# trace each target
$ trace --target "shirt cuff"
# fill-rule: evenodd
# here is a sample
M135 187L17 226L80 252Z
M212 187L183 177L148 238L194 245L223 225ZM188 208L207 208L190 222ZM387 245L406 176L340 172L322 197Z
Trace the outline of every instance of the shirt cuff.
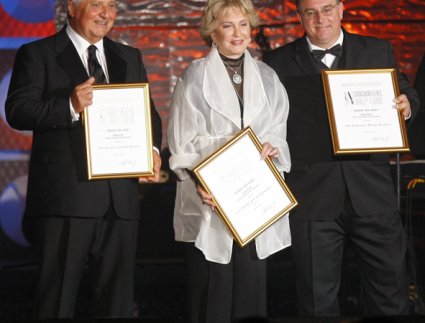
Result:
M74 109L70 98L69 101L71 117L72 122L75 122L79 120L80 115L74 111Z
M409 114L409 115L403 119L407 120L411 118L411 115L412 113L410 109Z

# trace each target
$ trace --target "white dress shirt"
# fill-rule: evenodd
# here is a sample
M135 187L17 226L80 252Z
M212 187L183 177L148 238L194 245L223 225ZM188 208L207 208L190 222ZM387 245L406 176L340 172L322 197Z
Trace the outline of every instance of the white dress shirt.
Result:
M88 58L88 47L92 44L82 37L68 24L66 28L66 31L69 37L77 51L80 58L87 72L88 77L89 79ZM109 84L109 78L103 44L103 38L100 41L94 44L97 48L96 55L99 62L104 72L107 81ZM79 121L79 114L75 112L70 98L70 108L72 119L72 121Z
M307 36L306 39L308 44L310 48L310 51L317 50L325 50L330 48L338 44L342 46L343 42L344 34L342 30L341 29L340 35L336 42L331 46L328 48L322 48L311 43L310 39ZM335 59L335 56L333 55L334 54L326 53L322 60L323 63L329 68L331 67Z

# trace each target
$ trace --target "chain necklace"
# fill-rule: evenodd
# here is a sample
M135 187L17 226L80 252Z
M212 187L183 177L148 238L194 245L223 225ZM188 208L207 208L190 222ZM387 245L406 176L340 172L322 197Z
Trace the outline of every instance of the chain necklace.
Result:
M237 72L239 72L243 62L243 60L241 60L241 61L236 69L235 69L229 64L224 60L223 59L223 63L231 69L234 73L234 75L232 77L233 82L236 84L241 84L243 80L242 76Z

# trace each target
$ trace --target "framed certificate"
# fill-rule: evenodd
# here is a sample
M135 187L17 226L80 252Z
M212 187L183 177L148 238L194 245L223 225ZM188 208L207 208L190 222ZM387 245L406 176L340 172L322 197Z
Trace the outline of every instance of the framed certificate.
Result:
M85 141L86 147L88 176L89 180L111 178L142 177L153 175L153 161L150 104L149 87L147 83L134 83L132 84L110 84L93 86L93 104L85 109L83 113L83 121L85 132Z
M408 152L409 148L404 118L399 110L395 109L394 99L399 95L399 90L396 71L392 68L386 69L325 70L321 71L333 144L334 154L349 154L383 152Z
M207 192L213 195L216 206L216 210L240 246L244 246L297 205L297 201L289 190L282 177L268 156L264 161L260 157L262 146L249 126L221 148L198 165L193 170L196 177Z

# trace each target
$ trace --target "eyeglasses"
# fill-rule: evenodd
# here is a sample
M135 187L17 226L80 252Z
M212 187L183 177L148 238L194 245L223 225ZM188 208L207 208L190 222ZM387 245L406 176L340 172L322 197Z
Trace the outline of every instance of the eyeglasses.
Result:
M312 9L308 9L303 12L302 12L299 14L303 16L308 20L313 20L319 13L324 16L330 16L333 12L334 8L340 4L340 1L336 1L338 2L334 5L329 5L325 6L318 10Z

